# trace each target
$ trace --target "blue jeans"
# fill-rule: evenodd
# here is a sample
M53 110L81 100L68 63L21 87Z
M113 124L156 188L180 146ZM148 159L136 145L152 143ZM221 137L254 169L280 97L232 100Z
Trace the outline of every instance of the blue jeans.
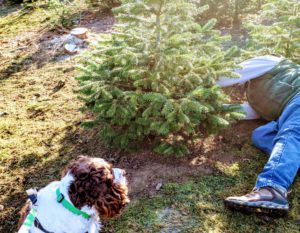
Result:
M300 166L300 94L297 94L288 104L277 121L272 121L254 130L252 137L253 143L260 149L270 155L269 159L263 170L259 175L255 187L258 188L269 186L282 191L286 192L294 181Z

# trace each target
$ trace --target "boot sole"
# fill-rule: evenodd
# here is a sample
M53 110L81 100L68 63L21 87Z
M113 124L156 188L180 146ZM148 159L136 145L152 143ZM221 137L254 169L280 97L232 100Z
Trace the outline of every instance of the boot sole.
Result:
M288 207L286 208L271 208L266 206L258 205L254 205L252 202L252 205L248 205L245 203L240 203L224 200L224 204L227 208L243 212L247 213L251 213L264 214L275 217L282 217L287 215L289 211Z

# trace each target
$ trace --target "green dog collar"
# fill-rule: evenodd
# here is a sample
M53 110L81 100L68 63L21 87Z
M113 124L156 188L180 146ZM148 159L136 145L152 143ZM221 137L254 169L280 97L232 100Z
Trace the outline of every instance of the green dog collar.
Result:
M56 189L57 202L60 203L67 209L71 212L75 214L76 215L80 215L86 219L89 219L91 216L88 214L80 210L73 205L65 199L63 193L62 195L59 189L59 188Z
M26 218L23 224L25 226L30 228L34 223L35 217L36 219L37 211L37 210L33 208L32 208Z

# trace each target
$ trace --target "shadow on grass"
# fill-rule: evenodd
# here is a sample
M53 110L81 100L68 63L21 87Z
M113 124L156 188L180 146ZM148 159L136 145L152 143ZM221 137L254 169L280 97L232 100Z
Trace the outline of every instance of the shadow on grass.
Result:
M10 78L12 75L18 72L26 70L31 66L32 62L32 57L33 56L29 55L18 59L16 56L11 63L3 70L0 71L0 81L3 80Z
M1 0L0 2L0 21L1 19L1 18L5 17L21 9L21 6L19 5L9 6L5 6L2 2L2 6L1 4Z
M39 69L47 64L51 63L55 63L60 60L57 59L61 52L54 49L50 50L47 46L47 42L52 36L53 38L56 36L60 38L61 34L51 31L46 31L40 35L36 38L32 38L25 40L25 43L28 43L29 40L34 39L29 44L19 48L15 48L17 54L12 58L10 58L6 64L1 67L0 72L0 81L3 80L8 79L16 73L28 70L32 67Z
M5 232L9 233L16 232L17 222L19 218L18 213L23 205L25 204L27 198L25 191L30 188L35 187L42 187L46 185L51 181L59 178L58 170L66 163L58 158L56 158L42 163L42 158L34 154L30 154L21 159L14 164L10 166L7 163L7 169L10 171L5 174L14 177L10 179L10 183L6 183L1 185L1 195L3 195L7 198L2 199L1 206L2 204L4 208L0 215L0 232Z

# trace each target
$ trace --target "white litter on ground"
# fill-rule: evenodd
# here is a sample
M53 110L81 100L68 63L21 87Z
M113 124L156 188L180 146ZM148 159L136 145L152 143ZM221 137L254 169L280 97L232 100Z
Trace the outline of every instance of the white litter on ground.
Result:
M66 58L70 56L77 54L81 54L80 53L88 48L90 43L94 43L99 35L95 35L91 33L88 34L88 29L86 28L73 28L75 29L71 30L69 34L66 34L52 38L49 40L43 42L44 45L42 47L46 48L47 50L51 50L50 52L54 54L59 53ZM68 55L69 56L64 56L64 55Z

